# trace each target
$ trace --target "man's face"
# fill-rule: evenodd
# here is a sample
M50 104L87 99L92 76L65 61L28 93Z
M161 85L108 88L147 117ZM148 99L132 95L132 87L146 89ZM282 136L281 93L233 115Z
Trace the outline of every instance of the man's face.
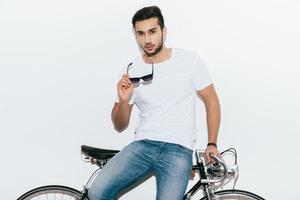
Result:
M153 56L157 54L162 49L164 37L165 37L166 32L165 28L161 29L157 18L152 18L145 20L141 21L137 21L135 24L135 32L137 41L140 46L143 50L147 56Z

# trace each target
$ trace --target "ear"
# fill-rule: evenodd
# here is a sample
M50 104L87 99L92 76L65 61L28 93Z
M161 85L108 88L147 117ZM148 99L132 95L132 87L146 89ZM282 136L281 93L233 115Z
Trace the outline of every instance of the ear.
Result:
M167 28L165 26L162 30L163 36L163 41L165 41L167 34Z
M136 30L135 32L135 28L136 27L132 26L132 32L135 38L136 39L137 39Z

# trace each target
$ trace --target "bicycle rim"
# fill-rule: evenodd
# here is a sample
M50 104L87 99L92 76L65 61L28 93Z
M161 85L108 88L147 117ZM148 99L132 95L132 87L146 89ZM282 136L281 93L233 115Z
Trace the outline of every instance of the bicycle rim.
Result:
M18 200L79 200L81 195L81 193L77 190L69 187L57 185L50 185L48 186L44 186L37 188L34 189L27 192L17 199Z
M223 191L219 191L215 192L215 198L212 198L212 200L265 200L265 199L254 193L242 190L221 190ZM208 197L204 197L200 199L202 200L206 200L207 198Z

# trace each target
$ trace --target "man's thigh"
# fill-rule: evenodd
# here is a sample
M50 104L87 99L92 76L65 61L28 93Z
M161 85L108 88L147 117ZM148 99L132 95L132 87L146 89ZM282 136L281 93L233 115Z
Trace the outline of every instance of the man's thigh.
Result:
M147 159L144 154L147 153L142 142L136 141L128 145L112 158L108 162L99 173L93 182L89 190L89 197L91 200L96 199L116 199L116 197L120 191L132 185L137 182L141 179L149 174L152 167L151 160Z
M157 200L182 200L188 183L190 172L192 168L192 155L193 151L187 148L180 145L174 144L170 144L166 145L159 157L155 166L155 171L157 183Z

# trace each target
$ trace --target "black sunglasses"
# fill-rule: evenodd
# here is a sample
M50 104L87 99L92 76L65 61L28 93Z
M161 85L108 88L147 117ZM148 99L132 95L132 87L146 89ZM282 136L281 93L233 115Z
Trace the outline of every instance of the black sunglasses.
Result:
M135 84L139 83L141 79L146 82L151 81L153 78L153 62L151 63L152 65L152 73L141 77L137 77L129 78L130 81L134 84ZM128 76L129 67L131 67L132 63L130 63L127 67L127 74Z

